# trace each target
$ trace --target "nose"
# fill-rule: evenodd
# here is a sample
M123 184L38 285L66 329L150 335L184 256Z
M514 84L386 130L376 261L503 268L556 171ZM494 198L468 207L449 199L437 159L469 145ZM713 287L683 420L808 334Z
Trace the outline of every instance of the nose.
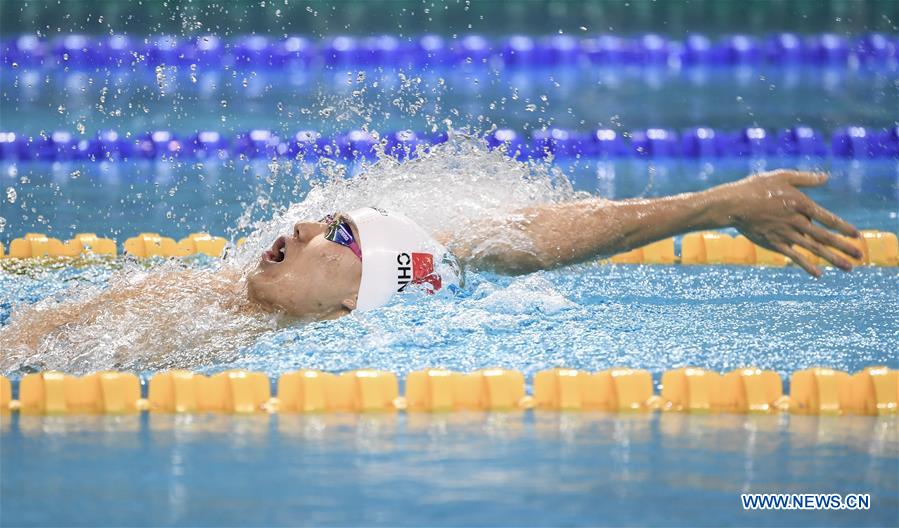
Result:
M307 243L316 236L324 232L325 226L323 223L315 222L297 222L294 226L294 236L299 242Z

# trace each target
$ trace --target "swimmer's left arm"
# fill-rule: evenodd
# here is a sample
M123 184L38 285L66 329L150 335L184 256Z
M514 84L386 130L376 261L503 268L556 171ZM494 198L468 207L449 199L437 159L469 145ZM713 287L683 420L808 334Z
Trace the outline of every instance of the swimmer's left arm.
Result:
M35 305L21 307L14 311L8 324L0 328L0 371L9 370L26 356L37 352L46 339L56 339L55 335L67 329L77 328L93 324L101 317L117 317L143 309L153 318L146 321L149 326L156 328L166 328L171 322L171 318L179 316L178 312L170 312L165 309L165 303L173 301L179 295L192 290L197 294L229 301L233 300L233 304L220 304L225 308L236 311L253 309L245 301L238 273L232 270L223 270L215 274L191 270L152 273L131 283L123 281L84 299L59 302L47 299ZM211 295L215 290L226 294L218 296ZM151 341L140 346L154 346Z
M508 273L527 273L623 252L661 239L696 230L735 227L756 243L786 255L812 275L820 276L820 270L795 251L794 246L801 246L845 270L851 269L851 263L839 252L856 257L861 256L854 246L826 228L838 231L848 236L858 236L858 231L852 226L815 203L796 188L822 185L827 179L826 174L781 170L761 174L703 191L660 198L617 201L593 199L531 207L499 222L475 224L463 234L448 240L450 248L461 259L476 267Z

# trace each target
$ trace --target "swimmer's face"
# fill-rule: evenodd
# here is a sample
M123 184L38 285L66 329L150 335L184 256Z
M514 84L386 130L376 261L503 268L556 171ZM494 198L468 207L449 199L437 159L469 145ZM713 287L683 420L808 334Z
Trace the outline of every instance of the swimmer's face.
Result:
M276 239L269 250L264 251L256 268L248 277L248 294L250 299L271 310L280 310L299 318L312 320L337 318L355 309L361 278L362 268L360 259L349 248L330 241L324 238L328 225L322 222L297 222L291 236L282 236ZM357 240L359 235L351 221L347 220Z

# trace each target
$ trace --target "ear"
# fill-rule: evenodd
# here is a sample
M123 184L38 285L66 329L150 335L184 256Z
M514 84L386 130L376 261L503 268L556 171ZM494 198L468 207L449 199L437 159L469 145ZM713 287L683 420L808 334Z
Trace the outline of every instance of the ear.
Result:
M350 298L344 299L343 303L342 301L342 306L348 310L351 311L355 310L357 305L357 300L354 296L354 298Z

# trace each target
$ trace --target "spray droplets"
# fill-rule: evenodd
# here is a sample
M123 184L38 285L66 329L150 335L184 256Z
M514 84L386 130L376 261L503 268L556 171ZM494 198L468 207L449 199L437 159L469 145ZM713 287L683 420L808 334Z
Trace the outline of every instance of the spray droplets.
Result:
M164 65L160 65L155 68L156 79L156 83L159 90L161 96L165 96L165 87L166 81L165 70Z

